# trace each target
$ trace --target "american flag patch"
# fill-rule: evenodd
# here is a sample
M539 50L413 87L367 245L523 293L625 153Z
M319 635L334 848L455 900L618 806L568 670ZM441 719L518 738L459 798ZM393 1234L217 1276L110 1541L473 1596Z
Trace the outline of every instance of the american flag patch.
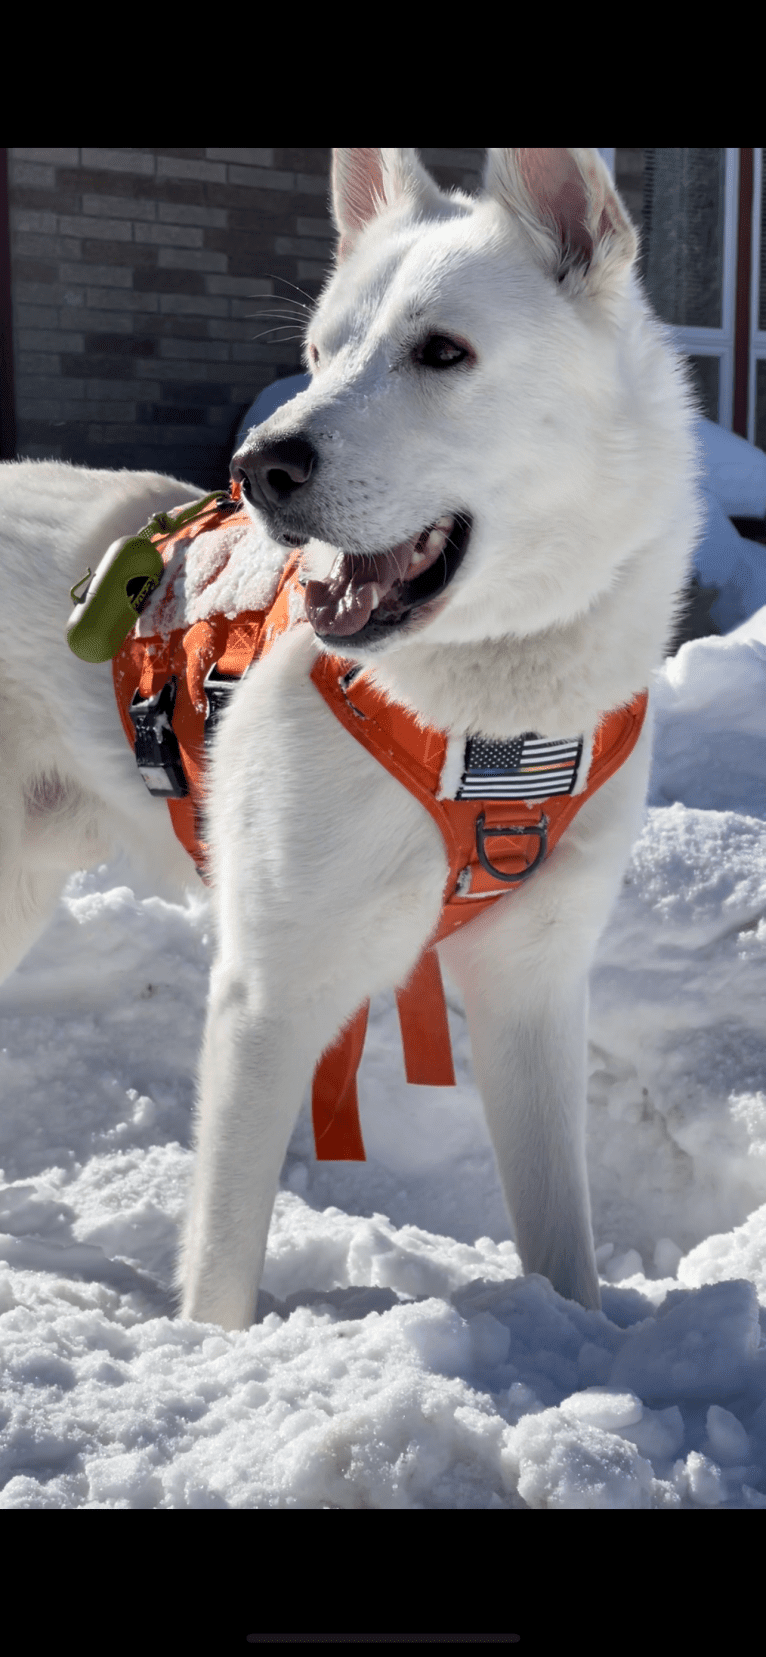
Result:
M509 799L527 800L542 799L559 794L570 794L574 788L583 745L581 738L558 741L543 740L534 733L527 733L509 740L498 740L478 736L467 738L462 779L455 797L459 799Z

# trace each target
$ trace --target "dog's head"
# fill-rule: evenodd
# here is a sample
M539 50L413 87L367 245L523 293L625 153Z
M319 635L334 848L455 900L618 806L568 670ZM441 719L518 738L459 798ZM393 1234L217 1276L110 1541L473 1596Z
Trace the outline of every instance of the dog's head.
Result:
M646 428L664 396L677 408L672 372L651 322L632 273L637 237L597 150L499 149L488 151L483 194L441 193L412 150L343 149L333 152L333 204L338 233L337 265L309 325L304 349L312 385L249 435L230 463L249 506L284 545L307 547L306 613L325 646L364 661L426 633L431 643L527 633L569 619L609 585L626 543L626 522L641 532L643 478L632 460L646 445Z

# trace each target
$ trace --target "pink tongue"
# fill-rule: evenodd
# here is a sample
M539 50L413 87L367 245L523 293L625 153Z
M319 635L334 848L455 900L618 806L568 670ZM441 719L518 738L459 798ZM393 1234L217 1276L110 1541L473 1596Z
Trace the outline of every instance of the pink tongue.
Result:
M309 581L304 592L306 614L317 633L324 636L348 637L357 633L368 621L373 610L374 590L377 586L381 604L394 585L402 579L411 562L419 537L414 537L387 552L373 556L351 557L340 552L326 581Z

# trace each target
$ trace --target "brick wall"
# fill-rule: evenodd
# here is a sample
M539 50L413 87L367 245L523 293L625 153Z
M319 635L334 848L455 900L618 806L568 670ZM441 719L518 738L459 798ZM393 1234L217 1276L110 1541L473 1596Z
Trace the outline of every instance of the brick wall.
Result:
M224 487L238 421L261 389L282 376L301 371L299 289L316 298L331 261L334 235L327 204L329 149L176 149L14 148L9 150L12 296L18 456L55 457L97 467L153 468L211 488ZM423 149L419 152L442 186L477 187L484 150Z

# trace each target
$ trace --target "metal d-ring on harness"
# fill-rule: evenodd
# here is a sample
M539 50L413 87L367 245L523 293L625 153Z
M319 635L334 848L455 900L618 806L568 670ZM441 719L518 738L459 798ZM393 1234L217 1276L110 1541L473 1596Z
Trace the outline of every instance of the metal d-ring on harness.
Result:
M476 820L476 848L480 863L491 876L503 882L516 885L527 879L544 859L547 853L548 819L543 812L537 823L514 826L501 826L489 829L485 828L485 816L483 811ZM534 859L523 871L511 874L504 873L492 864L486 853L485 842L487 838L509 835L538 836L540 842L538 851Z

